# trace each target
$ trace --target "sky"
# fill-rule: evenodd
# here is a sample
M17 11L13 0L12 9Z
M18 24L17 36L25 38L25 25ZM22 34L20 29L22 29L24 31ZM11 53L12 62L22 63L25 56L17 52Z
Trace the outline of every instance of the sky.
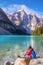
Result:
M38 14L43 15L43 0L0 0L0 8L3 8L6 12L10 12L10 9L12 13L14 11L14 7L16 6L17 7L18 6L19 7L20 5L24 5L24 8L25 6L31 10L38 13ZM15 8L16 11L16 8ZM16 5L17 5L17 6ZM19 5L19 6L18 5Z

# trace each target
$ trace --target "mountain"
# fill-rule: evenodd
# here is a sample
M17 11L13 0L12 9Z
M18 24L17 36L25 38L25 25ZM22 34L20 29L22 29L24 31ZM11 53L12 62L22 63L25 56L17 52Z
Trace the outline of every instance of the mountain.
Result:
M4 13L3 9L0 8L0 20L2 20L8 22L9 22L8 16L7 18L5 11Z
M8 7L8 6L5 8L6 7L2 8L5 12L6 12L10 14L14 14L13 13L18 11L19 10L23 10L28 14L36 14L36 16L39 16L40 13L32 9L27 7L28 6L23 5L19 4L21 5L14 4L12 5ZM38 13L39 13L39 14L38 15Z
M11 15L7 13L8 14L6 14L9 20L11 21L12 17L12 15Z
M19 29L23 31L25 28L26 34L31 34L31 31L29 27L28 26L30 25L30 21L28 16L24 10L20 10L17 12L13 13L11 21L12 21L12 22L15 26L17 30Z
M35 30L35 28L41 25L40 20L35 14L29 14L29 18L31 22L31 30Z
M40 22L42 26L43 24L43 16L40 16Z
M13 13L12 15L4 12L3 9L0 8L0 29L1 27L0 32L1 30L0 35L2 31L3 35L4 34L2 30L4 30L4 32L7 31L6 35L8 33L12 34L21 35L31 35L32 31L36 29L36 27L38 27L42 25L43 25L43 16L39 17L41 18L37 17L34 13L31 13L27 14L25 10L24 12L24 9L18 10L18 11Z
M3 28L1 26L0 29L0 35L10 35L13 34Z
M30 13L28 14L23 10L25 9L20 9L22 10L19 10L11 15L8 16L8 17L12 22L14 25L16 29L16 31L21 30L23 33L24 29L26 33L24 34L31 34L33 30L37 29L35 28L41 26L41 22L43 18L41 17L42 18L37 17L34 13Z
M16 19L17 17L14 19L14 21L13 21L13 17L15 17L15 16L13 16L13 15L16 15L16 13L13 14L12 16L8 14L7 14L3 11L3 9L0 8L0 34L4 35L3 34L9 34L10 33L10 34L27 35L30 34L30 32L29 29L26 28L26 24L28 24L28 21L27 20L28 20L28 18L26 18L27 17L27 14L23 11L22 12L17 12L18 15L18 20ZM22 16L22 12L23 12L23 18L19 16ZM20 25L19 25L19 22L21 22ZM14 23L14 21L17 21ZM25 22L25 20L27 21ZM25 14L24 13L25 13ZM24 21L23 21L24 20ZM19 25L19 26L18 25ZM29 31L29 32L28 31Z
M11 20L17 28L19 27L19 28L22 27L26 29L26 31L31 30L29 31L34 30L35 30L35 28L41 25L40 19L33 13L28 14L22 9L12 14ZM30 33L31 33L31 32L30 31ZM17 27L17 26L18 26L18 27Z
M4 32L6 32L5 34L7 34L9 32L10 33L13 34L15 30L13 25L12 22L10 21L5 12L3 11L3 9L0 8L0 34L4 34ZM4 32L3 32L4 29ZM6 31L7 31L7 32Z

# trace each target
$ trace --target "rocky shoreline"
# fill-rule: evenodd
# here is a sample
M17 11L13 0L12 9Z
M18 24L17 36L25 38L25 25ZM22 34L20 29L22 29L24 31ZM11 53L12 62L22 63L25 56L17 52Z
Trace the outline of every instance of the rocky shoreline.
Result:
M39 58L28 60L27 58L26 60L23 58L17 58L16 60L12 62L8 61L5 62L4 65L43 65L43 58Z

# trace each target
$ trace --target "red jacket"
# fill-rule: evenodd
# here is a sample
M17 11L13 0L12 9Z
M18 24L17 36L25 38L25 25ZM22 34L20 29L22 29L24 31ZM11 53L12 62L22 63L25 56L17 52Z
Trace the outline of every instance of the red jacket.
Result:
M26 54L27 55L31 58L32 58L31 53L32 55L32 49L31 49L27 51Z

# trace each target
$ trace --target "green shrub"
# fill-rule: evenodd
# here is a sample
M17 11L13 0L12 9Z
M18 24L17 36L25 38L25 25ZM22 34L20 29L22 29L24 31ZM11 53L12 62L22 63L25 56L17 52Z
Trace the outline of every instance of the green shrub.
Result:
M43 34L43 25L41 26L36 28L32 33L32 35L39 35Z

